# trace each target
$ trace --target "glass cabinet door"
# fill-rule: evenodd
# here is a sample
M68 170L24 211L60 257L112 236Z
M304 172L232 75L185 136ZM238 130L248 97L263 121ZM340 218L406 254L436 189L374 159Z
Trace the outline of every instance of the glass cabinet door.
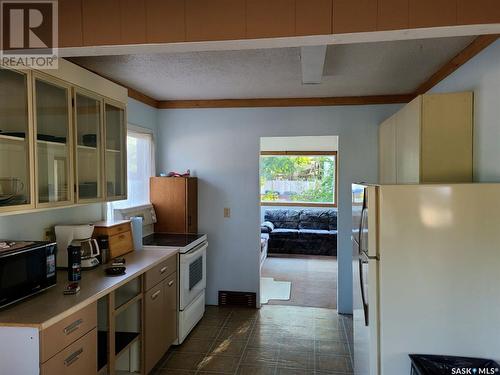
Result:
M30 181L30 161L28 101L28 78L26 74L6 69L0 69L0 208L8 206L32 205Z
M102 108L102 103L101 99L87 95L77 91L75 97L76 119L76 145L77 195L78 201L95 201L99 200L103 197L101 184L102 178L102 118L101 114Z
M71 118L70 114L71 104L71 98L70 87L63 84L56 84L35 76L34 90L36 142L35 150L37 163L37 195L39 204L52 204L71 201L73 196L72 192L71 165L72 160L70 147L71 141Z
M122 107L115 106L109 103L105 103L105 167L107 200L120 199L126 199L126 156L125 111Z

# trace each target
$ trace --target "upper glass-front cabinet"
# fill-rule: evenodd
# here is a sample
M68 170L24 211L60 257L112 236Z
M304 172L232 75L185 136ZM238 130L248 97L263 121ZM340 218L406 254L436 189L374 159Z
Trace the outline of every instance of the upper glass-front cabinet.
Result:
M126 130L126 90L97 79L87 84L94 89L86 88L87 83L72 70L59 69L58 75L32 70L0 69L0 216L11 212L73 205L80 203L89 203L127 199ZM100 94L101 86L108 89L106 98Z
M71 87L61 82L34 75L34 112L36 139L35 146L37 186L37 202L38 206L67 204L73 201L71 142Z
M30 181L33 168L30 150L29 103L28 76L24 73L0 68L0 211L4 211L8 208L15 209L27 208L33 205L32 192Z
M103 153L102 148L103 144L102 139L102 100L96 96L76 90L75 99L75 109L76 113L75 117L76 135L76 180L77 202L85 202L98 201L103 199L102 178Z
M126 199L126 133L125 124L125 110L123 106L106 101L105 106L105 162L106 200L111 200Z

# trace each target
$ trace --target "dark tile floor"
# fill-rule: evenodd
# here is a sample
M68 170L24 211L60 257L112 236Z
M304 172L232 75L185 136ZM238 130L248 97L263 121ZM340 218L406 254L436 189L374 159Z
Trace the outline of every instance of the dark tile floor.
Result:
M185 374L267 374L271 375L300 374L352 374L352 320L348 317L338 315L336 310L306 307L266 305L259 310L240 308L223 308L208 306L204 317L181 346L173 347L160 362L153 372L154 375Z

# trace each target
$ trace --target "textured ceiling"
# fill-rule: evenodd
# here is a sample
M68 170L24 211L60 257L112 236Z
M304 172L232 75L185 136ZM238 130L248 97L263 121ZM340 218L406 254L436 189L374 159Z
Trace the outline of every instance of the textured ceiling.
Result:
M302 85L300 58L300 48L288 48L249 50L137 55L82 57L69 59L77 63L159 100L212 99L271 98L375 95L408 93L413 91L439 68L469 44L475 37L460 37L328 46L322 84Z

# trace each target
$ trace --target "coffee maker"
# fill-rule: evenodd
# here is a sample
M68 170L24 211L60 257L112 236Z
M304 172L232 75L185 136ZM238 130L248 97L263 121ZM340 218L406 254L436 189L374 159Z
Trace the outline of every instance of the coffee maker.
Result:
M92 224L84 224L80 225L59 225L55 226L56 241L58 249L57 262L57 268L68 268L68 254L67 250L69 246L80 248L81 256L81 268L86 269L93 268L100 264L97 258L100 254L100 252L97 240L92 238L94 227Z

